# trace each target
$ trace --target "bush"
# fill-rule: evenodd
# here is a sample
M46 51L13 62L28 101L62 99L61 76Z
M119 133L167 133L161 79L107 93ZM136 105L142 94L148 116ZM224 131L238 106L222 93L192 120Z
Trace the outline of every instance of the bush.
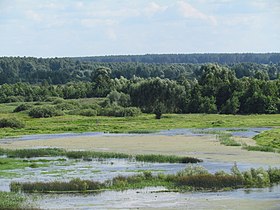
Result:
M85 110L80 110L79 115L84 116L89 116L87 117L93 116L97 116L97 111L92 109L83 109Z
M1 119L0 120L0 128L10 127L11 128L23 128L25 126L24 123L23 123L17 119L15 118L3 118Z
M229 175L223 175L223 176L208 174L198 174L200 175L184 176L178 177L177 185L182 186L191 186L196 188L211 189L219 189L223 188L232 187L236 188L242 186L243 186L243 180L240 178L235 176Z
M177 173L178 176L187 176L202 175L209 174L208 170L201 166L197 165L189 165L184 169L182 170Z
M31 108L33 106L31 104L23 103L25 104L21 104L15 108L13 112L19 112L27 110Z
M59 97L47 97L47 99L46 97L44 101L47 102L53 102L53 104L57 104L64 101L64 99Z
M54 100L53 103L54 104L60 104L64 102L65 100L62 98L58 98Z
M100 110L100 115L102 116L106 116L123 117L132 117L137 116L141 114L141 110L139 108L135 107L129 107L125 108L120 106L114 105L112 106L111 106L104 108Z
M56 109L65 110L72 110L76 108L77 106L71 103L60 103L55 106Z
M280 169L276 168L269 168L267 172L268 172L268 173L270 180L271 183L279 183L280 181Z
M4 103L21 102L24 102L24 97L22 96L9 96L5 98Z
M50 106L43 106L41 107L36 107L30 110L29 112L29 116L35 118L46 118L50 117L63 115L63 112L59 111L61 110L56 110L54 107Z

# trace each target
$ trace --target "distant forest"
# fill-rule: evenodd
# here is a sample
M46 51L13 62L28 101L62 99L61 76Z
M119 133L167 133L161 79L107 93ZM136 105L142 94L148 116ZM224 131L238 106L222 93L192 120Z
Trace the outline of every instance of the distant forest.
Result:
M190 63L194 64L211 63L227 64L238 63L253 63L262 64L279 63L280 59L280 53L207 53L203 54L157 54L135 55L129 55L103 56L85 57L75 58L81 61L94 62L130 62L153 63L161 63L159 64L168 63Z
M143 55L119 56L109 56L70 58L43 58L21 57L0 57L0 84L13 84L19 82L26 82L32 84L38 84L44 82L51 84L65 84L70 82L91 81L91 75L100 67L110 68L111 72L111 79L123 77L129 79L134 77L149 78L153 78L158 77L164 79L176 80L189 79L189 80L198 79L201 75L201 66L207 63L216 63L231 70L237 78L249 77L256 78L262 77L266 79L273 80L278 79L280 72L280 53L269 53L265 54L197 54Z
M267 63L235 62L226 64L216 63L208 63L211 57L215 58L218 54L203 54L199 55L183 55L189 57L205 56L207 63L161 63L123 62L117 59L118 62L95 62L86 58L34 58L6 57L0 58L0 103L39 101L44 101L51 97L58 97L66 99L72 99L98 97L102 97L106 99L100 106L109 110L119 110L123 108L138 107L142 112L155 114L160 117L162 113L218 113L229 114L280 113L280 62L271 62L272 58L279 56L279 54L226 54L231 60L248 56L248 62L255 58L258 62L271 60ZM109 56L105 58L129 58L134 56ZM156 61L159 55L148 55ZM182 55L170 55L170 60L176 57ZM168 55L161 55L164 57L168 58ZM92 57L97 59L102 57Z

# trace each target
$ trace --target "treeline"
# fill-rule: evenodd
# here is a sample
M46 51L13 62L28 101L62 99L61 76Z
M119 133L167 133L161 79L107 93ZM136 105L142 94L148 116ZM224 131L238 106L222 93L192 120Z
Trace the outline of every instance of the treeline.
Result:
M199 70L199 76L194 80L189 80L183 77L178 80L172 80L158 77L145 79L147 78L134 77L127 79L123 77L111 79L111 69L102 67L95 70L91 76L91 82L80 82L70 83L63 85L52 85L45 83L42 85L32 85L27 83L5 84L0 86L0 102L31 101L41 101L45 100L49 97L59 97L67 99L94 97L107 97L101 106L106 107L112 107L116 106L123 107L139 107L143 112L150 113L155 113L158 118L164 113L216 113L235 114L266 113L280 113L280 79L269 80L261 73L259 73L259 78L253 78L245 77L238 79L232 71L226 67L215 64L208 64L202 66Z
M88 62L82 61L72 58L48 58L16 57L2 57L0 60L0 84L12 84L20 82L24 82L32 84L46 83L51 84L65 84L71 82L91 82L91 76L100 67L110 68L111 70L110 79L123 77L129 79L134 77L149 78L153 78L158 77L163 79L167 79L179 81L185 79L193 79L201 77L201 71L200 71L202 64L180 63L149 63L127 62ZM225 65L228 69L234 72L237 78L248 77L260 78L261 77L272 80L276 79L280 73L280 62L278 63L263 64L253 63L236 63Z
M102 56L84 57L80 57L76 58L77 60L91 62L131 62L152 63L190 63L194 64L213 63L225 64L240 63L249 63L266 64L275 63L273 64L279 63L280 59L280 53L207 53L203 54L157 54L135 55L120 55Z

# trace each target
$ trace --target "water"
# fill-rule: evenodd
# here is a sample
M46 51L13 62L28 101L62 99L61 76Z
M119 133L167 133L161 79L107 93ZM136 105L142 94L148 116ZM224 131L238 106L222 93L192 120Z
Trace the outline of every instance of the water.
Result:
M176 173L185 168L188 164L155 163L147 163L124 159L109 159L103 160L93 159L92 161L88 161L69 159L65 157L57 157L53 158L48 157L32 158L28 160L51 160L46 167L17 169L4 171L6 172L15 174L15 176L9 177L0 177L0 191L9 191L9 185L12 181L21 182L47 182L56 180L65 181L75 178L87 179L99 181L104 181L120 175L128 176L148 170L154 174L161 173L169 174ZM223 170L229 173L232 166L232 163L222 162L213 162L205 161L199 164L206 168L209 172L214 173L218 170ZM257 167L261 166L267 168L263 165L247 164L239 164L238 166L241 171L246 170L252 167ZM36 164L47 164L44 161L40 162ZM61 161L60 159L65 159L65 161Z
M36 202L38 207L44 209L106 209L110 208L119 209L144 208L173 209L274 209L280 209L280 184L270 188L252 189L241 189L224 192L210 192L204 193L200 192L192 193L165 192L166 188L160 187L121 191L107 191L96 194L76 194L42 195ZM52 181L56 180L61 181L66 181L75 178L87 179L99 181L103 181L121 175L128 176L136 174L149 169L153 174L162 173L168 174L177 172L185 168L187 164L153 163L146 163L123 159L114 159L86 161L69 159L64 157L45 158L32 158L33 160L44 159L52 160L47 167L18 169L14 170L5 170L5 172L15 173L18 176L10 177L0 177L0 191L9 191L9 184L13 181L23 182ZM261 132L271 128L248 128L244 129L236 128L207 128L205 129L175 129L162 131L151 134L111 134L99 132L53 134L24 136L19 138L2 140L0 141L25 141L37 139L68 138L82 136L110 136L165 135L171 136L180 135L192 136L201 135L207 135L212 132L229 132L234 136L251 138ZM233 163L223 162L212 162L205 159L200 165L206 168L209 172L214 173L219 170L230 172ZM267 165L245 163L238 164L238 168L242 171L252 168L262 167L268 169ZM60 158L64 158L65 161L57 160ZM274 167L280 167L279 164Z
M234 136L251 138L263 131L270 130L271 128L266 127L262 127L260 128L212 128L190 129L177 129L163 130L158 132L152 133L135 134L121 133L114 133L94 132L72 133L49 134L24 135L23 137L9 138L1 139L1 143L8 143L12 141L20 141L37 140L41 140L61 138L86 137L95 136L113 136L111 137L118 136L140 136L138 135L145 136L161 135L170 136L180 135L191 136L200 136L207 135L207 133L211 134L211 132L228 132L232 134Z
M248 190L244 189L222 192L209 192L205 193L197 192L193 193L193 192L180 193L176 192L164 192L165 188L161 187L146 188L137 190L115 191L107 191L102 193L96 194L80 195L82 194L62 195L44 195L43 199L37 201L39 206L44 209L122 209L136 209L140 208L149 209L153 208L162 209L244 209L242 206L246 207L245 209L279 209L280 207L280 202L278 202L280 197L280 185L271 188L253 189Z

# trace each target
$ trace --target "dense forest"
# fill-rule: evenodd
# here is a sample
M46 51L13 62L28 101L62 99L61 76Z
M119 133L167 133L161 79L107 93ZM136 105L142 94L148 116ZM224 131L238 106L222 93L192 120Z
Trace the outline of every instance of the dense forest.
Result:
M169 69L170 73L169 77L154 75L138 76L134 75L127 77L121 73L118 78L114 75L119 67L119 72L126 72L121 67L123 63L114 63L111 65L102 66L98 63L87 64L67 58L68 59L46 59L24 58L3 58L1 62L2 74L4 71L2 66L4 59L9 60L14 64L20 64L14 66L19 76L30 80L22 82L9 81L0 86L0 102L5 103L9 102L28 101L41 101L48 100L49 97L60 97L66 99L97 97L106 97L106 99L100 106L116 109L119 107L139 107L143 113L153 113L160 118L161 114L166 113L213 113L236 114L267 113L280 113L280 91L279 64L264 65L256 64L235 64L230 67L225 65L211 64L195 65L195 70L188 73L193 75L191 79L188 76L187 66L193 66L190 64L185 64L175 65L175 67L183 66L182 71L177 71L171 68L173 65L160 65L136 63L127 63L126 65L138 66L147 66L156 71L162 70L164 74ZM78 75L87 66L87 73L86 80L82 81L80 80L69 82L65 78L65 84L52 84L49 79L35 82L28 83L36 73L36 69L42 66L40 72L46 71L58 79L71 77L74 71ZM239 71L244 73L239 79L236 75ZM5 72L12 72L8 65ZM253 66L265 68L255 70ZM246 76L250 71L254 72L253 75ZM48 70L44 70L44 66L49 66ZM80 66L80 69L75 69L76 66ZM25 66L28 61L30 65Z
M19 82L26 82L32 84L38 84L44 82L51 84L65 84L69 82L74 82L85 81L90 82L92 73L100 67L111 68L111 79L124 77L131 80L133 77L150 78L158 77L163 79L167 79L179 81L183 79L190 79L188 80L198 79L201 75L201 66L208 62L217 63L221 66L225 67L234 72L237 78L249 77L258 78L263 77L272 80L276 79L280 73L280 61L279 54L196 54L192 55L155 55L133 56L107 56L105 60L100 57L70 58L53 58L11 57L4 57L0 58L0 84L13 84ZM233 62L222 65L223 56ZM150 62L142 62L142 58L149 58ZM191 58L196 61L189 62ZM180 59L184 57L189 59ZM140 61L138 62L130 62L132 61Z
M117 55L105 56L85 57L75 58L81 61L94 62L131 62L152 63L190 63L194 64L209 63L229 64L236 63L253 63L262 64L279 63L280 59L280 53L206 53L204 54L157 54L135 55Z

